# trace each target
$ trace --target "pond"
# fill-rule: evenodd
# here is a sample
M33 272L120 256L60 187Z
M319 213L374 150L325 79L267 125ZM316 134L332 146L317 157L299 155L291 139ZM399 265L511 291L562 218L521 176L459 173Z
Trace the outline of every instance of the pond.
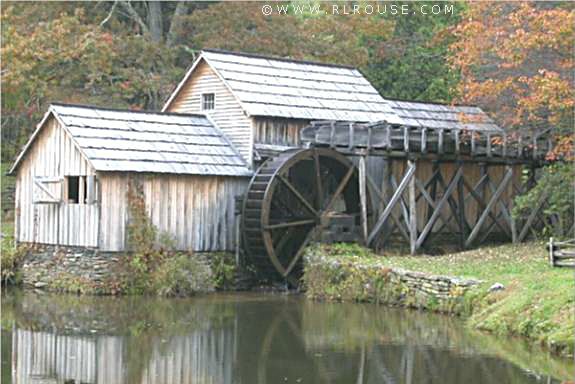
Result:
M104 384L135 383L212 383L216 384L301 383L554 383L570 378L574 369L572 361L556 358L519 340L501 339L466 329L460 320L422 312L386 308L368 304L312 303L301 296L273 294L220 294L184 299L164 299L148 297L85 297L7 290L2 297L2 383L100 383Z

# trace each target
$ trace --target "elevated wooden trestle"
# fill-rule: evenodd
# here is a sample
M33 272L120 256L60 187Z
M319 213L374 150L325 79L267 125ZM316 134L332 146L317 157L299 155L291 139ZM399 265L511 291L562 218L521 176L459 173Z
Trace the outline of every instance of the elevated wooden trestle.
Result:
M365 244L377 248L385 247L395 238L401 238L407 243L412 254L418 253L437 238L463 248L468 248L489 238L507 239L514 242L522 241L539 226L544 224L540 214L546 203L546 196L542 196L526 219L516 220L512 214L514 197L535 185L539 167L545 164L546 153L553 148L552 137L548 131L532 135L507 134L501 131L469 131L457 129L435 129L405 126L394 126L386 123L368 124L327 122L316 122L303 130L301 136L304 144L311 147L329 147L353 159L358 168L361 211L361 236Z

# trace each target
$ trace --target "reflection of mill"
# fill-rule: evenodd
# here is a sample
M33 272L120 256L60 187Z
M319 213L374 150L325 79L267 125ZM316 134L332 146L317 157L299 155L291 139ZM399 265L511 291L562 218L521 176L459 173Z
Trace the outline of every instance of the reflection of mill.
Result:
M64 383L117 384L130 383L153 384L232 383L232 360L227 357L233 355L233 329L194 332L155 343L150 351L137 351L150 357L134 373L127 351L127 341L125 337L100 335L96 336L64 335L20 329L13 329L12 370L15 384L55 384Z
M15 384L81 383L101 384L204 384L345 383L367 384L384 383L428 383L545 382L520 370L516 365L491 357L494 350L500 352L503 348L483 334L478 338L462 329L457 322L447 318L414 312L394 311L366 305L311 303L296 297L248 296L236 301L186 304L176 306L185 309L182 313L153 324L165 331L156 333L143 330L136 335L126 331L150 320L132 319L114 333L102 331L91 332L92 316L86 323L77 318L73 328L61 329L54 323L37 324L26 329L15 327L12 333L12 366ZM517 349L510 349L514 361L520 356L532 356L527 352ZM192 312L205 313L205 317L185 317ZM559 364L548 371L569 371ZM39 304L28 301L28 309ZM96 307L81 306L87 312Z

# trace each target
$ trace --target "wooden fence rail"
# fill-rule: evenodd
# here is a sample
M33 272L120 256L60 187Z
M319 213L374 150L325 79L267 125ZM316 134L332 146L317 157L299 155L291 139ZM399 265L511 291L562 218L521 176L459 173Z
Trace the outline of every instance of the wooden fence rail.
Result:
M554 267L568 267L575 268L575 239L570 240L561 242L557 242L551 237L549 241L549 254L550 264Z

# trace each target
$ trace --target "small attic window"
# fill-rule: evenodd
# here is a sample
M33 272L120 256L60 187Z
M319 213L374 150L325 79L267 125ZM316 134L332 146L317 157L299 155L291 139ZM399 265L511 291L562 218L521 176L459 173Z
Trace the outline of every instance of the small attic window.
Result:
M202 110L213 110L215 105L215 94L213 93L205 93L203 94L202 95Z

